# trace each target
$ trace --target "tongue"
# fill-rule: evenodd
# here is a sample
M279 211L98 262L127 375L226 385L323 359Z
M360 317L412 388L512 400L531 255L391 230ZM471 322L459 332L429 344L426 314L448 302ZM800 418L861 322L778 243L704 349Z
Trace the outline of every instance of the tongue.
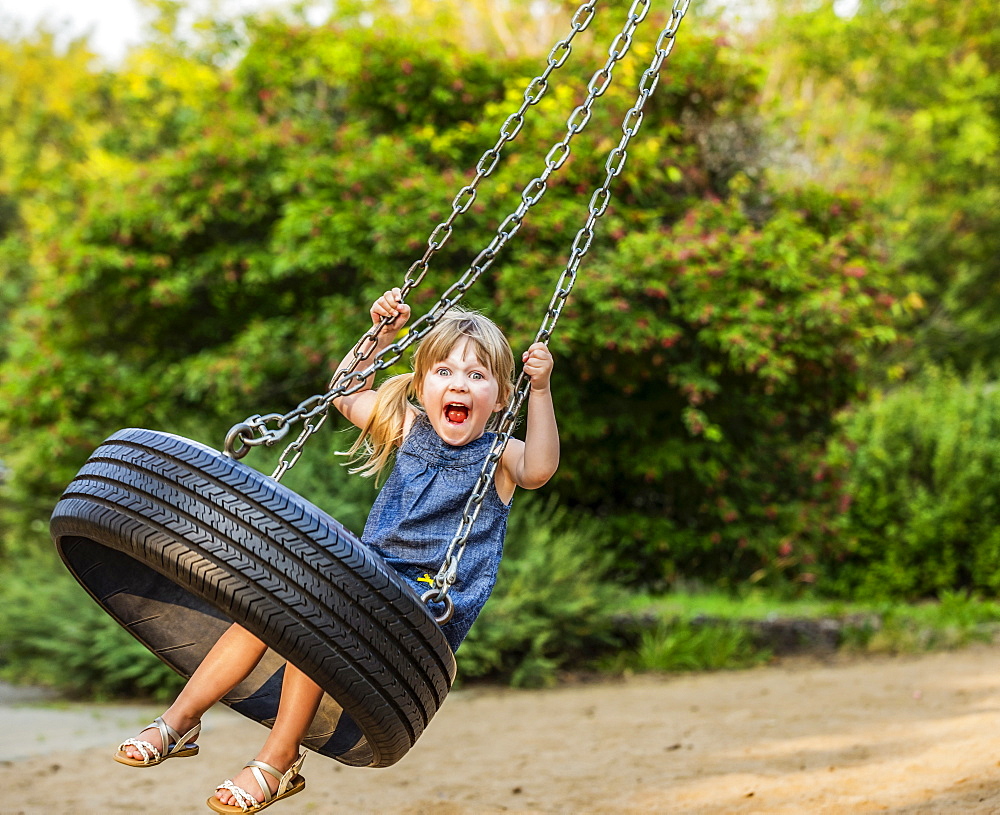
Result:
M457 423L463 423L466 419L468 415L468 408L463 406L451 405L446 407L445 412L446 417L449 421Z

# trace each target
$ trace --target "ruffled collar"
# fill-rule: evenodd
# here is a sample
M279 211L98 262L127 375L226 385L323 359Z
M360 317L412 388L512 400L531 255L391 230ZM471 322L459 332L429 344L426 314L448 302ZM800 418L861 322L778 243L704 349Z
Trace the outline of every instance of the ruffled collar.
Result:
M465 445L459 446L450 445L440 438L433 428L425 412L419 412L399 451L416 455L432 463L451 466L464 465L472 463L482 463L489 454L496 436L494 432L486 432L480 437Z

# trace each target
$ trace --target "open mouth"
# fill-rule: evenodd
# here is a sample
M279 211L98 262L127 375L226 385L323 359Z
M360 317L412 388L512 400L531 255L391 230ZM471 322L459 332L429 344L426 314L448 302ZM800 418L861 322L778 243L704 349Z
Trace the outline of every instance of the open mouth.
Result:
M469 413L468 406L460 404L447 404L444 411L446 419L450 422L458 424L464 423L468 417Z

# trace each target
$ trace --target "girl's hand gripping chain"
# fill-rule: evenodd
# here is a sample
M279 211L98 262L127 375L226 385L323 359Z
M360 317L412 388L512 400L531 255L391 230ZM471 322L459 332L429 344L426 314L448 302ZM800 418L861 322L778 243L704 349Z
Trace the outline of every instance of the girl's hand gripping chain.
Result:
M379 326L384 316L391 318L378 332L365 349L366 358L370 359L391 345L400 329L405 325L411 314L411 308L400 299L401 291L398 287L384 292L371 306L370 311L373 326ZM333 401L334 406L355 425L362 427L367 423L375 403L375 393L372 389L375 377L374 372L365 381L361 389L351 394L339 398ZM338 366L335 376L355 363L353 351L346 355Z
M535 342L522 354L523 371L531 379L531 392L548 390L553 366L553 357L545 343Z
M383 327L375 340L380 346L384 340L386 345L392 342L398 332L408 321L411 311L410 306L400 300L401 291L398 287L387 291L374 302L370 310L373 325L377 326L384 317L390 317L393 319Z
M550 380L554 362L552 355L545 343L535 342L522 355L524 373L530 378L530 391L527 407L527 418L524 442L513 439L509 442L503 458L503 474L516 485L528 489L537 489L546 483L557 470L559 459L559 439L550 386Z

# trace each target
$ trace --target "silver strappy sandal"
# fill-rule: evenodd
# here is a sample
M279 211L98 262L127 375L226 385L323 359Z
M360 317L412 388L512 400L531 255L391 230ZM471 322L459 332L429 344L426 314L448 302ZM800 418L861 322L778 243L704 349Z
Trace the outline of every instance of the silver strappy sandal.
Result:
M239 806L224 804L212 795L207 801L209 808L218 813L222 814L257 812L278 801L302 791L305 786L305 780L299 773L306 754L302 753L293 765L283 774L274 767L264 762L253 760L243 766L250 768L264 795L264 800L259 802L245 790L237 786L228 779L215 789L219 790L225 789L232 793ZM278 779L279 783L276 791L272 794L261 770Z
M183 736L167 724L161 717L157 717L153 723L143 729L158 728L161 738L161 744L166 746L162 752L149 742L135 738L127 739L120 744L114 758L117 762L131 766L143 767L154 766L172 757L190 757L198 754L200 748L194 741L201 731L201 722L197 724ZM127 746L134 746L142 756L142 759L135 759L123 752Z

